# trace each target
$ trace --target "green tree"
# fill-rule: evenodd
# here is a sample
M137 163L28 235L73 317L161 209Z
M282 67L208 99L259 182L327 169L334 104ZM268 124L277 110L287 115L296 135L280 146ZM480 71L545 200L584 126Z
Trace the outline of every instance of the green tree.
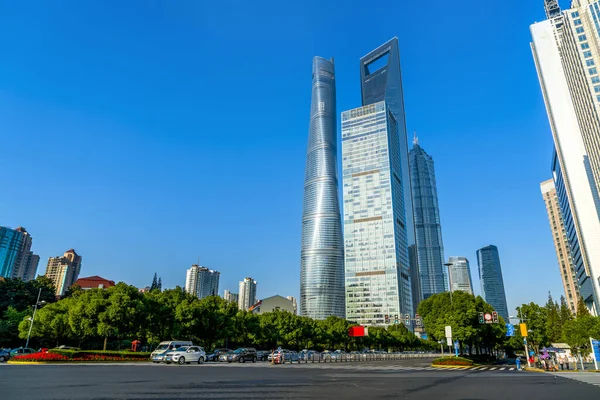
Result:
M550 340L548 335L547 322L547 309L532 302L528 304L524 304L517 308L518 314L519 316L527 326L528 332L528 342L533 348L536 353L538 353L540 348L550 345Z
M571 320L566 323L563 332L563 340L573 349L577 349L580 353L585 354L589 353L590 349L590 337L596 338L600 337L600 317L594 317L590 315L584 315Z
M579 317L577 318L591 315L589 311L584 302L583 297L580 296L578 302L576 316Z
M0 347L16 347L23 344L19 339L19 325L21 321L29 315L29 310L18 311L15 307L9 306L7 310L4 313L2 319L0 319Z
M548 339L550 343L554 342L555 343L560 341L562 336L562 322L561 318L559 305L554 301L550 293L548 295L548 300L545 306L546 312L546 327Z
M65 299L48 305L37 310L33 327L29 316L25 317L19 325L19 336L22 340L27 338L31 326L31 339L37 339L38 344L56 347L59 346L62 340L70 340L73 336L73 332L69 324L68 313L72 303L72 299Z
M564 296L561 296L560 301L560 312L561 330L567 322L573 319L573 315L568 304L567 304L566 300Z

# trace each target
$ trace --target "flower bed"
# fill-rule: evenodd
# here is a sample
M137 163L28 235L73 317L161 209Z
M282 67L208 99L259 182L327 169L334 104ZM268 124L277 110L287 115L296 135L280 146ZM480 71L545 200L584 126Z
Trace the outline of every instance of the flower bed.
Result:
M31 354L16 356L10 359L10 362L114 362L149 361L149 353L117 352L95 351L76 351L54 350L52 349L47 352L40 352Z
M473 361L462 357L444 357L433 360L432 365L453 366L471 366L473 365Z

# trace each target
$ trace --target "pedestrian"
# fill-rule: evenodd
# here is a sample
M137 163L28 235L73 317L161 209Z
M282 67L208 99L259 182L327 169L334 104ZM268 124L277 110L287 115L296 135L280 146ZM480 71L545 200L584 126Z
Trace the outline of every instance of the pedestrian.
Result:
M570 370L569 360L569 356L565 356L565 362L566 370Z
M543 369L547 371L548 367L547 369L547 361L545 359L541 359L542 370Z
M557 357L559 358L559 363L561 371L562 370L564 370L564 358L561 356Z
M521 361L519 356L516 357L516 362L517 370L521 370Z

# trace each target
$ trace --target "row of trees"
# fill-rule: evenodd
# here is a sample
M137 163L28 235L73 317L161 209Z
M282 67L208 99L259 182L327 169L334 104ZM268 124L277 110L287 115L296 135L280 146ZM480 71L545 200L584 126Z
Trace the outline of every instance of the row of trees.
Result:
M106 290L96 289L83 291L74 287L65 298L45 305L37 311L31 335L32 346L51 347L63 344L86 348L124 348L130 340L139 339L146 344L154 345L163 340L176 339L191 340L209 349L219 346L233 347L247 345L270 349L279 346L295 349L307 348L356 350L365 348L404 349L428 348L430 344L419 339L402 325L387 328L371 327L369 336L364 338L348 338L348 329L352 324L341 318L331 317L323 322L285 312L274 312L257 315L246 311L238 310L237 305L216 296L199 299L186 293L180 287L162 291L158 289L141 294L136 287L120 283ZM19 315L10 316L13 321L18 320L17 340L26 338L30 327L31 308L26 305L35 303L29 297ZM0 341L0 345L16 346L15 340L9 342ZM0 285L0 297L6 292Z

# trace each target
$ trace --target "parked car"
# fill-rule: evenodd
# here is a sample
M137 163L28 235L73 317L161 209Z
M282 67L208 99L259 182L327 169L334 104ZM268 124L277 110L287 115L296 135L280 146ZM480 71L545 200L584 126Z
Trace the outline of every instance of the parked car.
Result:
M219 362L227 362L228 360L228 356L233 353L233 350L229 350L229 351L222 353L219 354L218 359Z
M175 350L168 351L165 356L164 360L166 364L170 364L172 362L180 364L178 365L188 364L194 362L201 364L205 362L206 356L204 349L198 346L182 346Z
M270 361L274 358L280 362L280 363L291 362L289 363L296 362L300 363L298 353L296 352L285 349L278 349L268 356L268 360Z
M167 352L178 348L184 346L193 346L193 343L190 341L164 341L159 344L155 350L151 352L150 358L152 362L157 363L163 362Z
M317 351L313 350L307 350L305 349L298 353L298 356L300 361L304 361L306 363L310 361L319 361L320 355Z
M37 351L33 349L29 348L24 348L20 347L22 348L17 348L10 351L10 356L11 358L17 356L23 355L36 353Z
M231 363L232 362L236 362L245 363L243 362L248 361L257 362L257 353L256 349L252 348L238 348L232 352L227 355L227 362Z
M336 350L332 353L331 354L331 359L334 360L341 361L346 358L346 353L342 350Z
M332 360L332 353L328 350L326 350L320 353L320 357L322 361L327 362Z
M268 361L268 357L271 353L271 351L265 350L259 350L258 352L257 350L257 355L258 361Z
M0 362L5 362L9 360L11 356L10 355L10 350L8 349L3 349L1 350L0 351Z
M215 349L206 356L206 361L215 361L215 362L219 361L219 355L228 353L228 352L232 351L232 350L225 348L218 348L216 349Z

